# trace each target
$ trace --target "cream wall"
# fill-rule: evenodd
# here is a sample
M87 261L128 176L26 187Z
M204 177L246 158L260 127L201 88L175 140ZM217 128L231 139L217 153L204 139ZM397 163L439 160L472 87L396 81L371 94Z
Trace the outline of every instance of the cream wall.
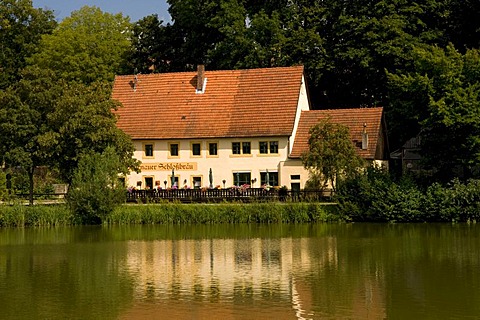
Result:
M193 187L192 182L193 177L202 177L202 187L207 187L209 183L209 169L212 169L214 186L223 186L222 179L226 180L225 187L234 185L233 174L238 171L251 173L251 179L258 179L252 187L260 187L260 173L266 171L279 173L280 185L284 185L279 165L287 159L288 151L288 137L269 137L267 138L250 138L242 139L234 138L187 140L138 140L134 141L135 150L134 157L142 162L145 169L139 173L132 172L126 179L127 186L136 186L138 181L142 181L142 187L145 187L145 177L152 177L154 182L159 181L162 188L166 179L168 188L170 185L172 169L165 169L159 170L159 164L165 165L182 164L189 168L175 170L175 176L179 178L179 187L183 187L183 181L187 179L187 186ZM259 141L278 141L278 154L259 154ZM251 155L232 155L232 142L251 142ZM218 146L218 156L208 156L208 146L209 142L216 142ZM179 143L179 157L170 157L169 143ZM149 158L144 157L144 146L147 142L153 144L153 157ZM201 143L201 156L193 156L191 150L191 143Z
M301 160L293 159L289 159L281 162L280 165L281 177L279 177L280 185L285 185L289 189L291 189L291 183L300 183L300 187L303 189L308 178L309 173L303 166ZM291 175L299 175L301 179L291 179Z
M302 82L299 94L299 97L297 107L292 135L290 140L289 149L289 153L291 153L295 139L298 127L298 124L300 120L301 112L310 110L309 100L308 97L304 76L302 76Z

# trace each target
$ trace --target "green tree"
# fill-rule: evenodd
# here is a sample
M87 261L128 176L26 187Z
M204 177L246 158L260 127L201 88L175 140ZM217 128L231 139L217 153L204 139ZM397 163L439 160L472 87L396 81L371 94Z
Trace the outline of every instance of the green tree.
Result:
M174 33L173 27L170 24L164 25L163 21L159 20L157 15L151 15L139 20L133 25L132 34L131 47L124 64L125 71L129 73L136 72L142 73L161 72L177 71L179 46L177 38Z
M75 82L68 83L61 79L57 79L51 70L34 67L29 67L23 73L23 79L13 86L0 93L0 144L4 150L4 158L7 166L14 167L20 166L28 172L29 182L30 203L33 203L33 195L34 185L33 176L36 166L49 166L56 169L65 182L70 183L81 155L87 151L103 152L107 147L114 147L125 171L128 167L135 171L138 165L137 161L132 158L134 149L130 138L116 126L116 118L112 112L119 104L111 99L111 89L109 85L98 82L88 85Z
M0 0L0 89L4 89L19 80L20 72L26 65L25 59L33 54L36 50L42 35L51 33L56 25L52 12L39 9L33 8L31 0Z
M302 162L304 167L309 170L312 178L311 185L321 189L329 183L335 191L336 179L342 176L349 176L357 172L363 165L363 160L356 152L353 144L351 140L348 127L339 124L333 123L328 119L324 119L310 129L310 136L308 142L309 146L309 150L302 155Z
M132 28L129 19L120 14L114 15L102 12L99 8L86 6L77 11L74 11L70 17L65 18L51 34L44 36L41 42L39 51L28 60L29 64L36 65L40 68L54 70L56 77L69 81L77 81L87 84L97 81L113 82L115 74L119 73L130 46L131 30Z
M397 114L398 121L396 131L405 130L409 125L419 131L410 133L421 134L422 140L422 152L425 163L437 171L438 177L447 181L459 175L466 178L479 176L480 156L480 52L476 50L469 50L464 54L457 51L451 44L444 49L436 46L417 48L415 52L415 72L393 74L389 75L391 87L392 103L389 113L393 120Z
M49 115L54 112L54 106L55 96L59 94L53 80L51 72L34 68L22 73L23 79L4 91L0 91L0 144L3 150L3 159L8 167L21 167L28 173L29 183L30 203L33 204L33 177L36 166L48 165L52 143L55 137L54 129L49 123Z
M110 85L98 82L88 85L70 82L63 90L63 95L57 98L55 111L49 115L52 125L56 129L55 146L53 154L55 159L50 163L57 168L62 178L69 184L72 180L74 171L78 165L81 155L88 151L101 153L109 147L113 147L122 165L122 171L138 170L138 161L133 159L134 148L131 139L121 130L116 125L116 117L111 111L119 107L119 103L111 99L111 90Z
M88 152L81 155L78 165L74 172L72 183L67 198L68 204L73 213L80 219L83 224L98 224L121 203L125 202L126 196L125 190L123 185L119 184L118 177L120 173L125 173L122 162L114 148L108 147L101 153Z

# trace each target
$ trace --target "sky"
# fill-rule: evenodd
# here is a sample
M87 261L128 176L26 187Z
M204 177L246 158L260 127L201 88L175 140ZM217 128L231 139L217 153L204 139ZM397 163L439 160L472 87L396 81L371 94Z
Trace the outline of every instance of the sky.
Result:
M158 14L159 19L169 23L170 19L170 16L168 12L168 5L166 0L33 0L33 6L37 8L42 8L52 10L57 20L60 21L65 17L70 16L71 12L77 10L86 5L99 7L103 11L113 13L121 13L129 16L131 22L135 22L144 17L153 14Z

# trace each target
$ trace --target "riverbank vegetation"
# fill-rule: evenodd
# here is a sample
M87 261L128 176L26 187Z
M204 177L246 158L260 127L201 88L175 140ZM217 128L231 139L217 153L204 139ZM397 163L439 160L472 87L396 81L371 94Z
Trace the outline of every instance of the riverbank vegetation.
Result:
M111 213L97 217L96 222L106 225L145 224L223 224L256 223L266 224L273 223L302 223L335 222L343 220L337 215L335 205L315 203L288 203L271 202L267 203L254 203L186 204L176 203L125 205L116 207ZM77 215L65 205L31 206L17 205L1 205L0 210L0 227L60 226L77 225L85 224L84 217Z
M404 177L398 180L393 179L391 175L377 168L372 167L344 181L340 184L336 198L340 215L351 221L386 222L475 222L480 220L480 180L473 179L465 182L455 179L448 183L443 185L437 182L424 186L415 182L411 177Z

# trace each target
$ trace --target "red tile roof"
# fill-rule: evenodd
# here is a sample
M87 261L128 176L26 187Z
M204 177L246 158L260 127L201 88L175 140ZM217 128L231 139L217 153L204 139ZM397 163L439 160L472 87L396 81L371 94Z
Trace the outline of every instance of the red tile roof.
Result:
M383 143L384 140L382 136L384 133L382 129L382 121L383 108L378 107L374 108L339 109L329 110L318 110L302 111L300 120L296 135L294 145L290 157L295 158L301 157L302 153L308 150L309 131L311 127L317 124L323 119L329 118L331 122L341 124L347 126L350 131L351 138L359 155L366 159L376 159L377 153L377 147L379 143ZM365 123L368 136L368 148L365 150L361 150L362 134Z
M196 94L197 72L190 72L138 75L136 83L133 75L115 77L112 97L123 104L116 113L119 117L117 125L134 139L175 139L229 137L286 136L292 135L302 81L303 66L292 67L219 71L205 71L207 80L204 94Z

